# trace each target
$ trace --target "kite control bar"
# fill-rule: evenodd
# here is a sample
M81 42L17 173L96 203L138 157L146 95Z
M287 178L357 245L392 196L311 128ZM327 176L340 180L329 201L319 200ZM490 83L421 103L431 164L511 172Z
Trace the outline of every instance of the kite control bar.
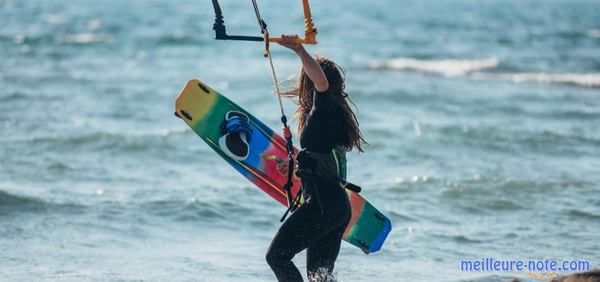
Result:
M227 35L221 8L217 0L212 0L215 14L215 21L213 25L213 30L215 30L215 39L220 40L254 41L261 42L267 37L269 42L281 42L281 37L255 36ZM294 43L301 44L316 44L317 42L316 38L318 33L313 22L308 0L301 0L303 5L305 24L304 38L298 38ZM261 32L265 33L266 27L266 23L261 18L255 1L253 0L253 3L257 18L261 27Z

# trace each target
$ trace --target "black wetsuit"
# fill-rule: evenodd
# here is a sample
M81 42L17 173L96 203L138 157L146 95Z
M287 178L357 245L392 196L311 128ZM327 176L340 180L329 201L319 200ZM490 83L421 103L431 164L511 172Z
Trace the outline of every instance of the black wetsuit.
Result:
M295 255L307 248L307 273L310 281L328 281L333 280L331 274L340 249L343 233L351 217L351 209L349 199L344 189L340 186L339 182L319 178L308 180L308 177L302 177L302 190L305 203L299 208L285 221L272 241L266 256L267 261L274 272L279 281L302 281L302 276L291 260ZM331 153L335 146L348 144L343 113L334 99L333 94L326 93L315 93L313 101L313 107L307 119L306 124L300 136L301 147L310 152Z

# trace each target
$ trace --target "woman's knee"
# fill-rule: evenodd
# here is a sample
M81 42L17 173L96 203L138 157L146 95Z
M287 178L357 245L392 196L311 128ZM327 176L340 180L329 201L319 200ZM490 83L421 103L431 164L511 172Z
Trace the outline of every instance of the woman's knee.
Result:
M275 265L278 259L277 257L272 250L269 249L266 254L265 257L266 262L270 265Z
M277 251L273 249L269 249L265 255L265 259L270 266L274 266L279 265L284 262L292 259L287 259L282 253Z

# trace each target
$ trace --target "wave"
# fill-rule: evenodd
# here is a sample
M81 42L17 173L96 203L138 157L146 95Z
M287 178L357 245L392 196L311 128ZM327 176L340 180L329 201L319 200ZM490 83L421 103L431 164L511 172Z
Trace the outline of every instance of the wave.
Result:
M187 45L203 45L207 42L205 38L196 34L189 34L181 32L175 32L171 34L164 34L156 38L146 38L151 42L158 43L156 44L163 45L180 46Z
M32 208L40 209L45 207L46 203L44 201L32 197L15 195L0 191L0 207L5 208L9 208L11 209L17 207L22 207L24 206Z
M62 212L76 214L81 212L81 210L84 206L72 203L57 203L47 202L39 198L28 196L11 194L0 190L0 217L17 213L44 213L48 211Z
M22 35L22 34L11 36L0 34L0 42L8 42L13 43L16 45L33 46L37 46L41 45L46 46L50 46L56 44L79 44L81 45L88 44L111 43L114 39L112 36L108 34L86 32L84 33L76 33L59 35L48 33Z
M185 128L181 128L174 129L164 128L157 131L134 135L121 132L116 133L104 132L94 132L83 134L74 135L60 134L50 134L20 138L7 138L0 141L0 143L28 143L36 145L45 145L76 146L81 145L88 146L100 146L100 148L146 149L153 149L157 146L169 146L168 138L173 137L190 134L189 130Z
M538 73L490 73L478 72L470 75L471 79L482 80L496 80L511 81L516 83L531 82L564 84L584 87L593 88L600 88L600 73L585 73L581 74L571 73L558 74Z
M200 202L194 198L189 200L179 199L166 199L147 201L140 204L140 208L146 213L162 217L170 217L178 221L212 220L217 219L222 219L226 217L226 215L219 205L215 204L215 202Z
M112 37L102 34L84 33L80 33L78 34L72 34L66 35L60 38L59 41L63 43L78 44L106 43L112 41Z
M238 201L236 197L240 195L239 193L233 193L223 192L221 197L210 199L206 198L194 197L187 198L183 197L173 197L161 199L145 200L137 204L136 208L150 215L169 219L178 222L206 222L221 223L225 224L230 223L239 223L238 218L257 225L267 225L273 222L272 219L278 215L279 210L258 208L257 201ZM264 195L248 191L252 198L261 201ZM273 202L266 207L277 207L277 205ZM243 191L244 194L248 192Z
M428 176L404 176L400 175L391 180L383 184L378 184L394 191L388 191L385 193L404 194L412 191L420 193L425 189L437 190L442 188L442 196L447 199L461 199L466 196L474 198L481 197L487 197L498 202L491 202L492 206L499 209L512 208L520 208L509 202L520 199L514 195L527 194L537 194L551 196L564 189L579 189L597 191L598 189L595 182L572 179L555 180L518 179L505 176L481 175L477 174L471 177L455 178ZM401 193L396 192L400 189ZM494 189L486 189L492 187Z
M0 95L0 101L10 101L27 100L33 98L34 96L21 91L12 91L12 92L5 94Z
M594 30L590 30L586 31L587 36L591 38L600 38L600 30L596 29L592 29Z
M271 226L280 213L276 203L250 189L245 189L241 191L245 199L253 199L249 201L238 201L236 196L240 196L240 191L233 193L225 191L221 197L210 198L173 196L165 198L143 199L132 199L124 201L120 200L96 198L90 199L89 197L57 202L33 196L14 194L0 190L0 218L7 216L12 216L24 214L47 214L52 213L67 216L78 216L85 214L109 221L122 219L124 215L139 214L153 218L160 218L182 223L199 222L231 225L239 224L239 220L243 220L255 226Z
M570 209L568 212L569 216L571 216L575 218L584 218L592 220L600 220L600 214L590 212L579 209Z
M434 74L450 77L464 76L476 80L491 80L510 81L516 83L547 83L562 84L590 88L600 88L600 73L507 73L485 72L484 70L496 69L500 63L499 59L494 57L479 59L453 59L431 60L424 60L412 58L400 57L384 62L369 63L368 68L375 70L388 70L411 71ZM588 34L595 36L600 36L600 30L593 30Z
M373 63L369 64L369 68L374 69L405 70L410 70L414 71L439 74L450 77L457 76L462 76L475 71L494 68L499 65L499 58L494 57L479 59L454 59L432 60L423 60L411 58L400 57L383 63Z

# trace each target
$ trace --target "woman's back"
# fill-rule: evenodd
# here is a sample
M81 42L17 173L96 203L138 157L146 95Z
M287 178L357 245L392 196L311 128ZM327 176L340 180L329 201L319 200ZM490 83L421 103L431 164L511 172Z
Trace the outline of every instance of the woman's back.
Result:
M300 143L301 147L310 151L323 152L330 152L332 148L338 145L343 145L347 147L349 144L346 125L343 114L339 106L335 100L334 94L327 92L322 93L316 92L314 95L313 106L306 120L302 131L300 135Z

